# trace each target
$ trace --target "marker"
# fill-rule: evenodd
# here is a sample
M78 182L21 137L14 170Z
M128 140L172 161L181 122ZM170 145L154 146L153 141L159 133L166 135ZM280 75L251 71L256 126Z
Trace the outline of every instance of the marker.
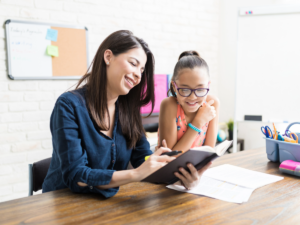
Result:
M181 151L173 150L175 151L170 152L166 152L162 154L161 155L161 156L164 155L172 156L177 155L183 152ZM145 162L149 157L151 156L145 156Z

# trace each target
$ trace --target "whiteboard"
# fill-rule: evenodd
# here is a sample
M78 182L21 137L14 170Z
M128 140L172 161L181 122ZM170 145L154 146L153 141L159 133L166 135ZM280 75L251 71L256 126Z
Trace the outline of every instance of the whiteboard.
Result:
M6 34L6 42L8 66L8 76L12 79L80 79L82 75L86 72L88 63L88 53L87 30L85 27L81 27L60 25L55 25L43 23L28 22L24 21L9 20L5 22ZM58 57L49 56L46 52L47 46L51 45L60 45L58 49L60 53ZM54 25L58 31L58 42L46 39L48 29L53 29ZM72 71L70 75L68 72L73 66L66 65L65 61L71 63L73 60L73 64L80 67L78 74L77 74ZM76 34L79 32L84 35L83 41L78 41ZM71 50L80 52L80 55L72 54ZM67 39L65 36L70 33L71 38Z
M259 14L255 15L255 9L250 9L251 15L244 15L240 14L238 18L238 36L237 59L236 99L236 109L235 120L238 121L244 120L244 115L263 115L263 121L300 121L300 106L299 102L300 98L299 92L300 88L300 31L299 27L300 21L300 13L270 13L264 12L263 15ZM272 9L268 11L272 12Z
M13 23L10 27L10 36L9 40L10 48L10 53L11 73L13 76L22 78L27 77L31 77L34 70L40 77L52 77L52 58L46 55L46 50L45 46L51 45L51 41L45 39L47 31L51 26L42 26L30 24L27 24L26 27L21 23Z

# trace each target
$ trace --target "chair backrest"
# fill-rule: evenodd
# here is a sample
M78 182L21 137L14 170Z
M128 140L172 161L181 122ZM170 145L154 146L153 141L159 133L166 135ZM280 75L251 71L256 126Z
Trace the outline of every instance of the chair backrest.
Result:
M34 163L33 164L32 166L29 166L29 189L33 189L31 190L29 190L29 195L32 195L32 191L36 191L35 192L42 189L42 185L47 174L51 161L52 158L51 157Z
M144 124L143 126L146 132L157 132L158 130L158 123L152 123L150 124Z

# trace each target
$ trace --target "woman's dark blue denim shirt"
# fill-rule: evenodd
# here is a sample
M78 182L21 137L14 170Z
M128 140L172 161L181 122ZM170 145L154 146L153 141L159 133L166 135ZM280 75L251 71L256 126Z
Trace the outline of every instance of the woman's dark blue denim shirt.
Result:
M107 198L115 195L118 191L119 187L107 189L99 189L94 186L101 185L105 185L110 183L113 173L120 170L126 170L129 162L130 161L134 168L139 166L145 161L145 157L152 154L148 141L144 136L136 143L136 147L132 149L127 148L126 140L122 132L118 118L118 107L116 102L116 108L112 139L101 133L91 118L86 106L85 95L85 89L83 88L70 92L64 93L58 98L51 116L50 126L52 135L53 149L51 164L43 184L43 192L47 192L69 187L73 192L82 193L99 193ZM85 187L78 186L77 182L82 182L89 185Z

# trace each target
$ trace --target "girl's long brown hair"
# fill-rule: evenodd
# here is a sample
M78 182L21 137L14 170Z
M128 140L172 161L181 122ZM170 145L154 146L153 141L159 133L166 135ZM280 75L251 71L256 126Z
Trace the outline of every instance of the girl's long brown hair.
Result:
M122 95L118 97L119 117L119 121L121 125L123 135L126 137L128 148L134 148L137 143L145 133L140 112L140 108L152 102L152 110L148 116L150 116L153 110L155 102L154 95L154 57L148 46L148 44L141 39L134 36L131 31L121 30L110 34L101 44L96 54L90 67L92 67L91 71L86 73L79 81L76 87L77 90L85 80L87 107L92 118L99 128L101 130L108 130L111 124L107 125L105 115L111 116L109 114L107 103L107 80L106 65L104 59L104 53L107 49L111 50L114 56L124 53L133 48L142 48L145 52L147 56L147 60L144 71L142 75L140 84L131 89L127 95Z

